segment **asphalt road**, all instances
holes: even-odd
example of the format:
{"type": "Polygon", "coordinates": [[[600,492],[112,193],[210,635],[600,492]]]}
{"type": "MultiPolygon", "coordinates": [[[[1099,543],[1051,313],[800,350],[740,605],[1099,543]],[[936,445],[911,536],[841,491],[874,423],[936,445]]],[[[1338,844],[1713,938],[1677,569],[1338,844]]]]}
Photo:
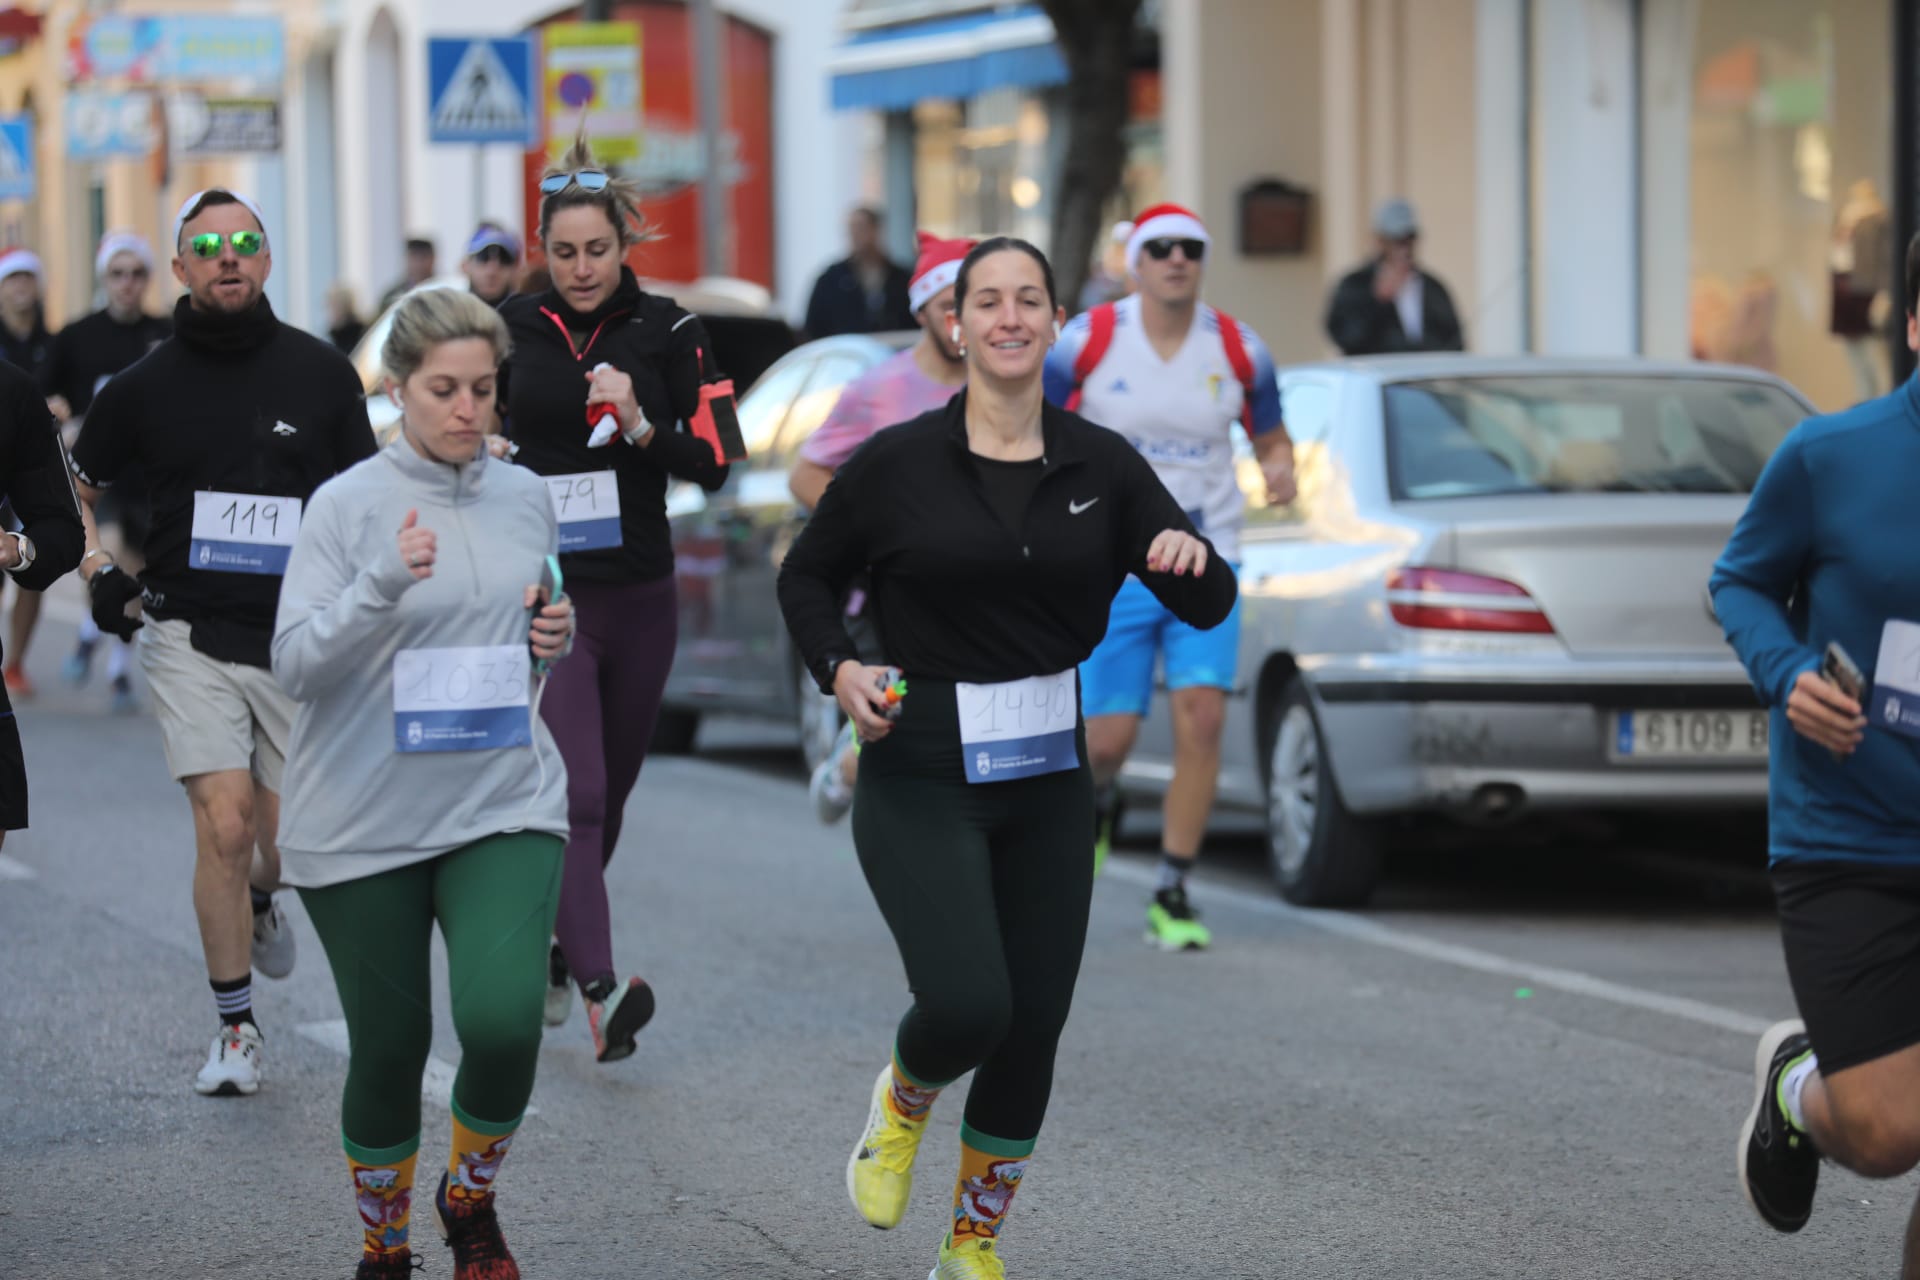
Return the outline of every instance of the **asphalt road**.
{"type": "MultiPolygon", "coordinates": [[[[1913,1184],[1872,1185],[1829,1169],[1807,1231],[1781,1238],[1755,1220],[1732,1180],[1737,1125],[1748,1104],[1754,1032],[1791,1008],[1750,830],[1460,841],[1402,859],[1380,907],[1363,915],[1293,911],[1271,896],[1252,839],[1220,839],[1196,894],[1218,936],[1209,955],[1160,956],[1139,939],[1154,831],[1139,818],[1098,890],[1079,998],[1061,1050],[1054,1107],[1003,1247],[1016,1280],[1140,1277],[1860,1277],[1892,1274],[1913,1184]]],[[[548,1037],[531,1116],[501,1179],[501,1220],[528,1277],[848,1277],[920,1280],[944,1227],[961,1110],[956,1096],[937,1106],[909,1219],[891,1234],[864,1227],[844,1200],[843,1168],[906,995],[896,956],[854,862],[847,828],[820,829],[778,731],[714,725],[697,756],[649,763],[611,874],[618,955],[657,985],[662,1011],[630,1061],[595,1065],[581,1015],[548,1037]]],[[[302,959],[290,980],[255,987],[268,1042],[268,1082],[253,1100],[204,1100],[189,1088],[214,1027],[188,894],[192,830],[149,719],[105,715],[103,690],[54,687],[71,626],[50,619],[33,658],[43,695],[21,715],[35,791],[33,830],[7,839],[0,865],[0,1277],[348,1277],[359,1237],[336,1134],[344,1061],[337,1003],[319,946],[295,902],[302,959]]],[[[445,1106],[430,1100],[423,1165],[445,1151],[445,1106]]],[[[451,1263],[419,1222],[428,1276],[451,1275],[451,1263]]],[[[436,1054],[459,1057],[443,1014],[436,1054]]]]}

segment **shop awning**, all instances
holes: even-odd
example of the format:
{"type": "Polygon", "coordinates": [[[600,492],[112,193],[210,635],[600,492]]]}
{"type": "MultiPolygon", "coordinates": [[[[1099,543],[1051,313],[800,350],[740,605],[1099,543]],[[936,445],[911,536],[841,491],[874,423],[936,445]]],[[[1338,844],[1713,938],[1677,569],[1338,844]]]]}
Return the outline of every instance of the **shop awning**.
{"type": "Polygon", "coordinates": [[[832,106],[837,109],[897,110],[928,99],[967,99],[998,87],[1035,88],[1064,83],[1068,75],[1049,19],[1037,5],[1024,5],[1015,8],[865,30],[848,37],[830,60],[832,106]]]}

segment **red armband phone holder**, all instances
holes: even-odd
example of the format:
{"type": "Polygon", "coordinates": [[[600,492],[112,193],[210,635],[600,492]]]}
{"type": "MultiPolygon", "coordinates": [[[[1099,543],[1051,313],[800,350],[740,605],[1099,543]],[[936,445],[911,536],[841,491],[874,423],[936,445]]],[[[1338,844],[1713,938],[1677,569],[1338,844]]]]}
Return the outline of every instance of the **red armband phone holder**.
{"type": "Polygon", "coordinates": [[[695,435],[709,444],[719,465],[748,460],[748,453],[738,419],[734,395],[734,386],[730,378],[700,385],[700,406],[690,424],[695,435]]]}

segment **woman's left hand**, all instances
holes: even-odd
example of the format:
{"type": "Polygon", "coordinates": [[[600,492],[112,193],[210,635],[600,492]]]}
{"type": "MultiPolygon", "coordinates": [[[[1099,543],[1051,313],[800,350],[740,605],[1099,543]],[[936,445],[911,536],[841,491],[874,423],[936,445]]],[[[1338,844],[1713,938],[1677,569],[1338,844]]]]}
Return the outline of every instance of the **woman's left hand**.
{"type": "Polygon", "coordinates": [[[1204,572],[1208,559],[1208,548],[1206,543],[1194,535],[1178,529],[1168,529],[1161,532],[1154,540],[1147,553],[1146,566],[1151,572],[1168,572],[1178,576],[1190,574],[1197,577],[1204,572]]]}
{"type": "Polygon", "coordinates": [[[588,404],[608,404],[614,409],[621,435],[633,431],[640,420],[640,412],[631,376],[608,364],[587,375],[589,382],[587,398],[588,404]]]}
{"type": "MultiPolygon", "coordinates": [[[[529,641],[534,657],[540,661],[551,662],[558,659],[566,650],[574,629],[573,607],[570,599],[563,595],[559,600],[543,606],[531,623],[529,641]]],[[[541,587],[530,585],[525,588],[523,608],[532,609],[540,599],[541,587]]]]}

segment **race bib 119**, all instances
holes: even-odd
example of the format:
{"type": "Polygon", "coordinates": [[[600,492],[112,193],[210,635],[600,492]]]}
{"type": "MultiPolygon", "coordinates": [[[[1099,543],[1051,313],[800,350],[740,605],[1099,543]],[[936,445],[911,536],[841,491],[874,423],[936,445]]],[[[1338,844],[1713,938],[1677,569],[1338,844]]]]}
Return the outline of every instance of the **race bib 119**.
{"type": "Polygon", "coordinates": [[[592,550],[620,546],[622,541],[620,502],[615,471],[544,476],[559,529],[559,550],[563,552],[592,550]]]}
{"type": "Polygon", "coordinates": [[[955,686],[966,778],[972,784],[1009,780],[1075,769],[1080,765],[1076,739],[1078,716],[1077,673],[1072,670],[1051,675],[993,684],[959,684],[955,686]]]}
{"type": "Polygon", "coordinates": [[[396,750],[403,753],[485,750],[528,746],[532,742],[529,703],[530,655],[526,645],[403,649],[393,659],[396,750]]]}
{"type": "Polygon", "coordinates": [[[233,493],[206,490],[195,492],[188,567],[201,570],[283,576],[301,520],[303,505],[299,498],[233,493]]]}

